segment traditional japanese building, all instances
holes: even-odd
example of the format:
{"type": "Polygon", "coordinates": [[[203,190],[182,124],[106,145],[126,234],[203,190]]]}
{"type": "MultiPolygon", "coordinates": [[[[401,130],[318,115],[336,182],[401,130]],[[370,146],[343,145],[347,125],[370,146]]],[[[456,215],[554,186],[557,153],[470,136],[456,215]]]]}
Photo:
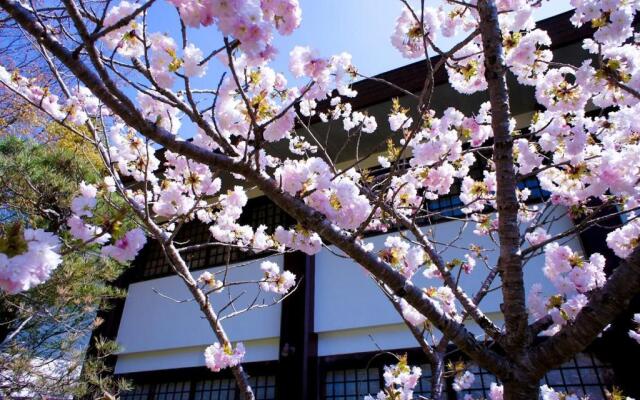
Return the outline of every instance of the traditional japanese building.
{"type": "MultiPolygon", "coordinates": [[[[391,304],[361,267],[326,248],[314,256],[297,253],[271,256],[280,266],[295,273],[299,279],[298,289],[278,305],[249,312],[224,321],[224,325],[232,341],[242,341],[247,349],[245,362],[257,399],[329,399],[333,400],[362,399],[364,395],[377,393],[383,387],[382,366],[393,361],[385,352],[408,353],[410,364],[425,365],[426,361],[415,340],[391,304]]],[[[230,371],[214,373],[206,369],[203,351],[216,340],[179,278],[173,275],[160,247],[150,242],[117,284],[127,289],[127,296],[104,316],[105,322],[98,333],[117,340],[123,350],[113,359],[115,374],[129,378],[135,383],[135,389],[122,397],[131,400],[230,400],[239,398],[230,371]]],[[[617,385],[629,395],[640,396],[637,368],[630,363],[640,358],[640,350],[632,345],[626,335],[630,311],[590,348],[545,376],[544,382],[556,389],[591,395],[593,399],[604,399],[604,389],[617,385]]],[[[206,270],[215,271],[225,264],[243,267],[229,269],[233,280],[260,276],[258,256],[232,248],[211,246],[189,253],[186,257],[195,276],[206,270]]],[[[539,22],[552,38],[555,60],[562,62],[571,62],[582,58],[581,40],[592,33],[588,27],[577,29],[569,23],[570,12],[539,22]]],[[[409,106],[413,102],[397,90],[376,80],[364,80],[354,85],[359,94],[352,104],[354,109],[366,109],[381,122],[385,120],[395,96],[409,106]]],[[[436,85],[432,106],[438,114],[452,104],[468,115],[487,99],[481,94],[462,96],[448,86],[446,72],[442,68],[435,76],[436,85]]],[[[264,197],[256,195],[246,207],[241,222],[255,226],[266,224],[270,230],[293,223],[291,218],[264,197]]],[[[569,245],[587,255],[597,251],[606,255],[608,271],[616,267],[617,260],[604,244],[608,227],[617,221],[609,221],[601,226],[592,228],[570,241],[569,245]]],[[[424,82],[426,62],[420,61],[377,76],[411,92],[419,92],[424,82]]],[[[473,235],[473,226],[445,219],[424,221],[425,229],[433,229],[435,239],[445,242],[460,235],[462,243],[487,240],[473,235]]],[[[526,126],[536,108],[533,89],[518,86],[519,95],[512,97],[511,107],[520,127],[526,126]]],[[[485,396],[494,377],[486,371],[472,367],[477,376],[471,390],[455,393],[448,382],[449,398],[461,398],[467,393],[485,396]]],[[[247,293],[237,301],[238,308],[252,302],[255,289],[240,285],[211,298],[218,309],[246,289],[247,293]]],[[[459,216],[461,203],[456,192],[429,203],[429,210],[440,210],[447,216],[459,216]]],[[[182,230],[177,240],[195,244],[210,241],[207,227],[193,223],[182,230]]],[[[525,277],[528,286],[535,282],[548,283],[542,273],[543,258],[537,257],[526,264],[525,277]]],[[[482,303],[482,308],[497,324],[501,324],[499,291],[494,291],[482,303]]],[[[359,149],[362,155],[380,143],[388,132],[386,123],[380,123],[379,131],[362,139],[359,149]]],[[[426,364],[415,394],[428,397],[430,392],[430,370],[426,364]]],[[[545,196],[536,179],[532,178],[521,184],[532,190],[532,203],[541,202],[545,196]]],[[[564,215],[550,228],[551,232],[559,232],[577,223],[564,215]]],[[[471,276],[462,279],[463,288],[472,292],[481,284],[471,276]]],[[[342,161],[346,164],[355,157],[355,143],[346,147],[342,161]]],[[[329,152],[337,152],[341,146],[335,134],[329,142],[329,152]]],[[[445,254],[445,258],[461,257],[465,252],[451,248],[445,254]]],[[[368,237],[377,245],[381,245],[388,233],[368,237]]],[[[449,358],[456,360],[465,357],[451,348],[449,358]]],[[[496,252],[488,254],[489,263],[496,263],[496,252]]],[[[371,165],[372,173],[383,174],[384,170],[371,165]]],[[[479,334],[480,330],[469,323],[469,329],[479,334]]],[[[261,295],[260,301],[270,302],[269,296],[261,295]]]]}

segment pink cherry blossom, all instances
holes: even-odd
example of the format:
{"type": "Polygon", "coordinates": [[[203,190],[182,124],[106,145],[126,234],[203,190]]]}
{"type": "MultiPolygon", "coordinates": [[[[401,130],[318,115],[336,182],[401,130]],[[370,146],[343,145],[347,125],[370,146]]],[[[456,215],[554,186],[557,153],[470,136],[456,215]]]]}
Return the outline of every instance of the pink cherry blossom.
{"type": "Polygon", "coordinates": [[[93,217],[93,211],[97,204],[96,196],[97,192],[97,188],[93,185],[87,184],[83,181],[79,185],[80,194],[72,199],[71,205],[71,209],[74,214],[80,217],[84,216],[93,217]]]}
{"type": "Polygon", "coordinates": [[[107,233],[103,233],[102,228],[85,223],[78,215],[74,215],[67,220],[67,224],[69,227],[69,231],[73,237],[82,241],[83,242],[87,242],[100,244],[104,244],[110,239],[110,235],[107,233]]]}
{"type": "Polygon", "coordinates": [[[260,282],[260,288],[265,291],[285,295],[295,284],[296,275],[288,271],[280,272],[280,268],[276,263],[269,261],[262,262],[260,267],[264,274],[264,280],[260,282]]]}
{"type": "Polygon", "coordinates": [[[213,372],[218,372],[223,369],[236,366],[241,363],[245,355],[245,349],[242,343],[238,342],[234,350],[230,344],[220,345],[220,343],[216,343],[206,348],[204,353],[206,366],[213,372]]]}
{"type": "Polygon", "coordinates": [[[491,382],[490,386],[489,395],[489,400],[503,400],[504,392],[504,386],[500,385],[495,382],[491,382]]]}
{"type": "Polygon", "coordinates": [[[415,326],[420,326],[426,321],[426,317],[423,316],[420,312],[410,305],[404,299],[400,299],[400,305],[402,310],[402,314],[404,318],[410,323],[415,326]]]}
{"type": "Polygon", "coordinates": [[[451,387],[457,392],[470,388],[475,380],[475,375],[468,370],[458,374],[454,377],[454,381],[451,387]]]}
{"type": "Polygon", "coordinates": [[[391,37],[391,43],[405,58],[410,58],[425,57],[425,52],[422,35],[427,34],[431,40],[435,40],[435,32],[439,29],[440,21],[439,15],[435,9],[428,7],[424,9],[422,13],[418,10],[415,15],[419,16],[424,15],[424,25],[422,28],[419,22],[411,11],[404,6],[401,13],[397,19],[394,31],[391,37]]]}
{"type": "Polygon", "coordinates": [[[104,246],[101,251],[103,256],[110,257],[120,262],[125,262],[132,261],[145,244],[147,239],[143,230],[139,228],[134,228],[126,233],[123,237],[115,241],[113,245],[104,246]]]}
{"type": "Polygon", "coordinates": [[[10,257],[0,252],[0,289],[10,294],[14,294],[19,292],[28,290],[46,281],[54,270],[62,263],[62,258],[58,252],[60,244],[59,238],[52,233],[39,229],[25,229],[23,238],[27,246],[26,252],[10,257]]]}
{"type": "Polygon", "coordinates": [[[184,72],[185,76],[190,77],[200,77],[204,76],[207,70],[207,64],[200,65],[203,61],[203,56],[202,51],[193,44],[189,43],[184,49],[184,57],[183,64],[184,72]]]}
{"type": "MultiPolygon", "coordinates": [[[[117,50],[118,53],[126,57],[138,57],[143,55],[144,49],[142,38],[142,25],[139,20],[134,19],[127,25],[112,31],[103,37],[103,39],[109,48],[117,50]]],[[[106,28],[115,24],[122,19],[134,13],[138,6],[127,1],[121,1],[118,5],[109,9],[104,20],[104,26],[106,28]]]]}

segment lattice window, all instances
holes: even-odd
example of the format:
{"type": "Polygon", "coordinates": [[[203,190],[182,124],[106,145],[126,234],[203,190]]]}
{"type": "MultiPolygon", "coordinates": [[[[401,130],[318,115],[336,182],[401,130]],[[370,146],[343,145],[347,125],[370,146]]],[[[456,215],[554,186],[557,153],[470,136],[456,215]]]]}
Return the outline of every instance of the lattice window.
{"type": "Polygon", "coordinates": [[[463,399],[466,394],[471,394],[475,398],[487,397],[489,393],[490,386],[492,382],[498,382],[497,378],[489,372],[481,368],[474,364],[469,364],[468,369],[471,372],[475,375],[475,379],[470,388],[466,390],[461,391],[457,393],[457,399],[463,399]]]}
{"type": "Polygon", "coordinates": [[[160,275],[168,273],[170,269],[170,267],[163,250],[157,242],[153,240],[148,245],[149,247],[146,253],[143,275],[144,277],[148,277],[160,275]]]}
{"type": "Polygon", "coordinates": [[[249,381],[252,388],[254,392],[256,400],[275,400],[275,395],[276,381],[275,376],[269,375],[271,376],[264,376],[250,377],[249,381]]]}
{"type": "Polygon", "coordinates": [[[361,400],[366,394],[375,394],[381,389],[380,382],[381,380],[379,368],[369,368],[367,369],[349,369],[328,371],[326,374],[324,391],[326,400],[361,400]]]}
{"type": "Polygon", "coordinates": [[[611,368],[604,364],[591,354],[581,353],[568,362],[560,366],[560,368],[549,371],[545,376],[541,384],[546,384],[556,390],[575,394],[581,397],[589,394],[590,400],[594,400],[605,399],[604,389],[609,382],[612,375],[611,368]]]}
{"type": "MultiPolygon", "coordinates": [[[[193,222],[182,228],[175,240],[182,244],[181,246],[186,247],[194,245],[203,244],[210,242],[211,236],[207,225],[199,223],[193,222]]],[[[199,269],[209,267],[208,258],[208,247],[206,246],[200,249],[194,250],[184,253],[183,257],[190,269],[199,269]]]]}
{"type": "MultiPolygon", "coordinates": [[[[191,270],[196,270],[219,265],[223,265],[227,262],[234,263],[247,260],[255,256],[252,252],[243,252],[235,247],[220,245],[204,246],[196,250],[181,253],[191,270]]],[[[292,222],[291,218],[273,203],[263,198],[257,198],[249,201],[243,212],[240,223],[250,225],[255,228],[261,225],[266,225],[269,233],[273,232],[278,225],[288,226],[292,222]]],[[[171,269],[162,249],[155,241],[150,241],[146,254],[142,275],[145,279],[168,274],[171,269]]],[[[184,225],[176,237],[179,247],[186,247],[201,244],[211,243],[213,239],[206,224],[195,221],[184,225]]]]}
{"type": "MultiPolygon", "coordinates": [[[[235,380],[230,378],[216,379],[200,381],[195,383],[193,400],[235,400],[239,398],[240,394],[236,387],[235,380]]],[[[256,400],[275,400],[275,393],[276,383],[275,376],[264,376],[250,377],[249,381],[255,395],[256,400]]]]}
{"type": "Polygon", "coordinates": [[[146,384],[144,385],[136,385],[129,391],[125,392],[120,395],[120,400],[147,400],[150,393],[151,385],[146,384]]]}
{"type": "Polygon", "coordinates": [[[214,246],[210,248],[210,252],[209,259],[210,265],[224,265],[228,262],[233,263],[241,259],[241,253],[238,248],[227,246],[214,246]]]}
{"type": "Polygon", "coordinates": [[[155,392],[154,400],[189,400],[191,383],[188,381],[182,381],[178,382],[161,383],[157,385],[155,392]]]}
{"type": "Polygon", "coordinates": [[[438,213],[438,217],[463,217],[464,215],[461,210],[464,206],[459,197],[460,191],[460,186],[457,184],[452,185],[450,194],[444,196],[440,196],[436,199],[427,202],[429,213],[438,213]]]}
{"type": "MultiPolygon", "coordinates": [[[[540,385],[545,384],[557,391],[566,393],[575,394],[581,397],[588,395],[590,400],[601,400],[605,399],[605,389],[612,373],[610,367],[604,364],[591,354],[585,353],[580,353],[571,360],[557,368],[548,372],[540,383],[540,385]]],[[[475,374],[475,380],[469,390],[458,392],[457,399],[463,399],[465,394],[471,394],[476,398],[488,395],[491,382],[497,382],[496,377],[487,371],[473,365],[468,369],[475,374]]]]}
{"type": "Polygon", "coordinates": [[[525,188],[529,189],[531,193],[528,200],[530,201],[537,200],[541,200],[548,197],[551,194],[541,188],[539,180],[535,177],[531,177],[524,180],[525,181],[518,182],[517,187],[521,190],[525,188]]]}
{"type": "Polygon", "coordinates": [[[432,390],[431,381],[431,368],[429,364],[421,365],[422,374],[420,379],[414,389],[414,398],[420,398],[417,396],[421,396],[426,398],[430,398],[432,390]]]}
{"type": "Polygon", "coordinates": [[[214,379],[212,380],[200,381],[195,384],[194,400],[235,400],[236,389],[235,380],[231,379],[214,379]]]}
{"type": "Polygon", "coordinates": [[[281,209],[271,202],[263,202],[257,203],[248,209],[246,213],[247,217],[243,219],[245,223],[250,225],[255,228],[260,225],[264,225],[268,227],[268,231],[273,231],[279,225],[286,225],[291,222],[291,218],[281,209]]]}

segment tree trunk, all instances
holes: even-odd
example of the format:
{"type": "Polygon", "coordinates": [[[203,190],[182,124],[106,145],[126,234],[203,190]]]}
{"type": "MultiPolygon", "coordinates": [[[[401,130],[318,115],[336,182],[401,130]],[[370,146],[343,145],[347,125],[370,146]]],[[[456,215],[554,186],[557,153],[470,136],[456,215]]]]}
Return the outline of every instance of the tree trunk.
{"type": "Polygon", "coordinates": [[[439,353],[437,356],[437,361],[430,364],[432,373],[431,380],[432,392],[430,397],[434,400],[445,400],[446,396],[446,380],[444,374],[444,361],[442,356],[439,353]]]}
{"type": "Polygon", "coordinates": [[[492,120],[491,124],[494,136],[493,157],[496,174],[496,205],[499,217],[498,230],[500,248],[498,267],[502,283],[503,304],[502,308],[505,320],[506,340],[502,345],[509,352],[520,352],[524,348],[528,323],[520,247],[520,235],[518,217],[519,204],[516,192],[517,185],[513,154],[513,140],[510,130],[510,120],[509,93],[506,81],[506,69],[497,7],[494,0],[483,0],[478,2],[478,11],[480,18],[479,27],[483,44],[485,71],[485,78],[487,82],[491,109],[492,120]]]}
{"type": "Polygon", "coordinates": [[[504,393],[503,400],[538,400],[540,395],[539,384],[538,382],[532,383],[528,382],[512,381],[507,381],[503,383],[504,387],[504,393]]]}

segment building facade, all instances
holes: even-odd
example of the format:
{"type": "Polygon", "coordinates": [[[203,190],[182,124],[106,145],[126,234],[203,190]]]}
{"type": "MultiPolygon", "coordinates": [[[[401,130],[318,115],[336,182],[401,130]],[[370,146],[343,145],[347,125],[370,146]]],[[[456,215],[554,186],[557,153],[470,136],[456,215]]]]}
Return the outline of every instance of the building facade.
{"type": "MultiPolygon", "coordinates": [[[[362,399],[367,393],[376,394],[383,387],[382,366],[394,362],[388,352],[407,354],[412,365],[423,365],[423,376],[415,393],[428,398],[430,391],[430,370],[415,340],[393,307],[361,267],[328,248],[313,256],[297,253],[268,256],[282,267],[295,273],[299,280],[299,287],[282,302],[271,307],[252,311],[224,321],[224,326],[232,340],[243,342],[247,350],[245,366],[258,399],[362,399]]],[[[204,348],[216,341],[179,277],[173,276],[159,246],[150,242],[126,273],[115,284],[127,289],[127,297],[101,316],[106,320],[97,333],[117,340],[123,350],[113,359],[114,373],[132,380],[136,387],[122,397],[133,400],[224,400],[239,399],[233,378],[228,371],[213,373],[204,367],[204,348]]],[[[614,384],[630,395],[640,395],[633,366],[625,361],[639,359],[628,346],[623,346],[626,330],[624,316],[599,341],[571,360],[546,375],[543,382],[555,388],[601,400],[614,384]]],[[[206,270],[214,272],[228,264],[232,281],[260,277],[259,262],[256,256],[231,248],[219,246],[203,248],[188,254],[186,258],[195,276],[206,270]]],[[[581,53],[580,40],[590,34],[589,28],[575,29],[569,22],[569,12],[539,23],[552,37],[556,59],[567,61],[576,60],[581,53]]],[[[392,97],[401,97],[401,93],[372,79],[354,85],[360,96],[353,102],[354,109],[367,109],[381,121],[389,111],[392,97]]],[[[278,225],[287,226],[295,222],[264,197],[256,196],[249,201],[241,221],[254,226],[267,225],[271,231],[278,225]]],[[[438,113],[454,102],[458,108],[469,113],[485,100],[481,95],[461,96],[448,86],[443,69],[437,76],[433,107],[438,113]]],[[[617,261],[605,244],[607,223],[590,229],[568,243],[586,255],[597,252],[607,255],[607,269],[615,268],[617,261]]],[[[418,62],[378,76],[412,92],[419,92],[424,79],[425,62],[418,62]]],[[[424,229],[429,229],[437,239],[461,236],[461,242],[480,241],[472,232],[474,228],[452,220],[442,219],[438,221],[424,221],[424,229]]],[[[496,380],[489,372],[472,366],[476,379],[471,390],[456,393],[447,385],[449,398],[461,398],[467,393],[486,397],[490,383],[496,380]]],[[[532,90],[522,89],[522,96],[513,99],[512,109],[518,122],[526,124],[536,107],[532,90]]],[[[181,231],[178,240],[193,244],[206,243],[210,236],[206,226],[191,223],[181,231]]],[[[456,193],[429,203],[429,209],[454,217],[462,205],[456,193]]],[[[542,273],[543,258],[537,257],[526,264],[525,275],[527,284],[546,281],[542,273]]],[[[483,310],[499,325],[501,320],[499,291],[494,291],[482,303],[483,310]]],[[[240,285],[212,298],[215,306],[222,307],[233,297],[250,290],[240,285]]],[[[522,183],[532,190],[532,203],[543,201],[545,195],[534,178],[522,183]]],[[[551,233],[563,231],[576,223],[558,211],[558,220],[550,229],[551,233]]],[[[481,283],[463,276],[462,287],[473,293],[481,283]]],[[[368,237],[379,247],[391,232],[368,237]]],[[[448,249],[444,258],[463,257],[463,250],[448,249]]],[[[237,306],[241,307],[255,300],[250,294],[239,299],[237,306]]],[[[451,347],[448,358],[455,361],[465,357],[451,347]]],[[[490,264],[497,261],[497,254],[488,254],[490,264]]],[[[262,295],[257,301],[268,303],[271,299],[262,295]]],[[[470,331],[481,332],[469,323],[470,331]]]]}

